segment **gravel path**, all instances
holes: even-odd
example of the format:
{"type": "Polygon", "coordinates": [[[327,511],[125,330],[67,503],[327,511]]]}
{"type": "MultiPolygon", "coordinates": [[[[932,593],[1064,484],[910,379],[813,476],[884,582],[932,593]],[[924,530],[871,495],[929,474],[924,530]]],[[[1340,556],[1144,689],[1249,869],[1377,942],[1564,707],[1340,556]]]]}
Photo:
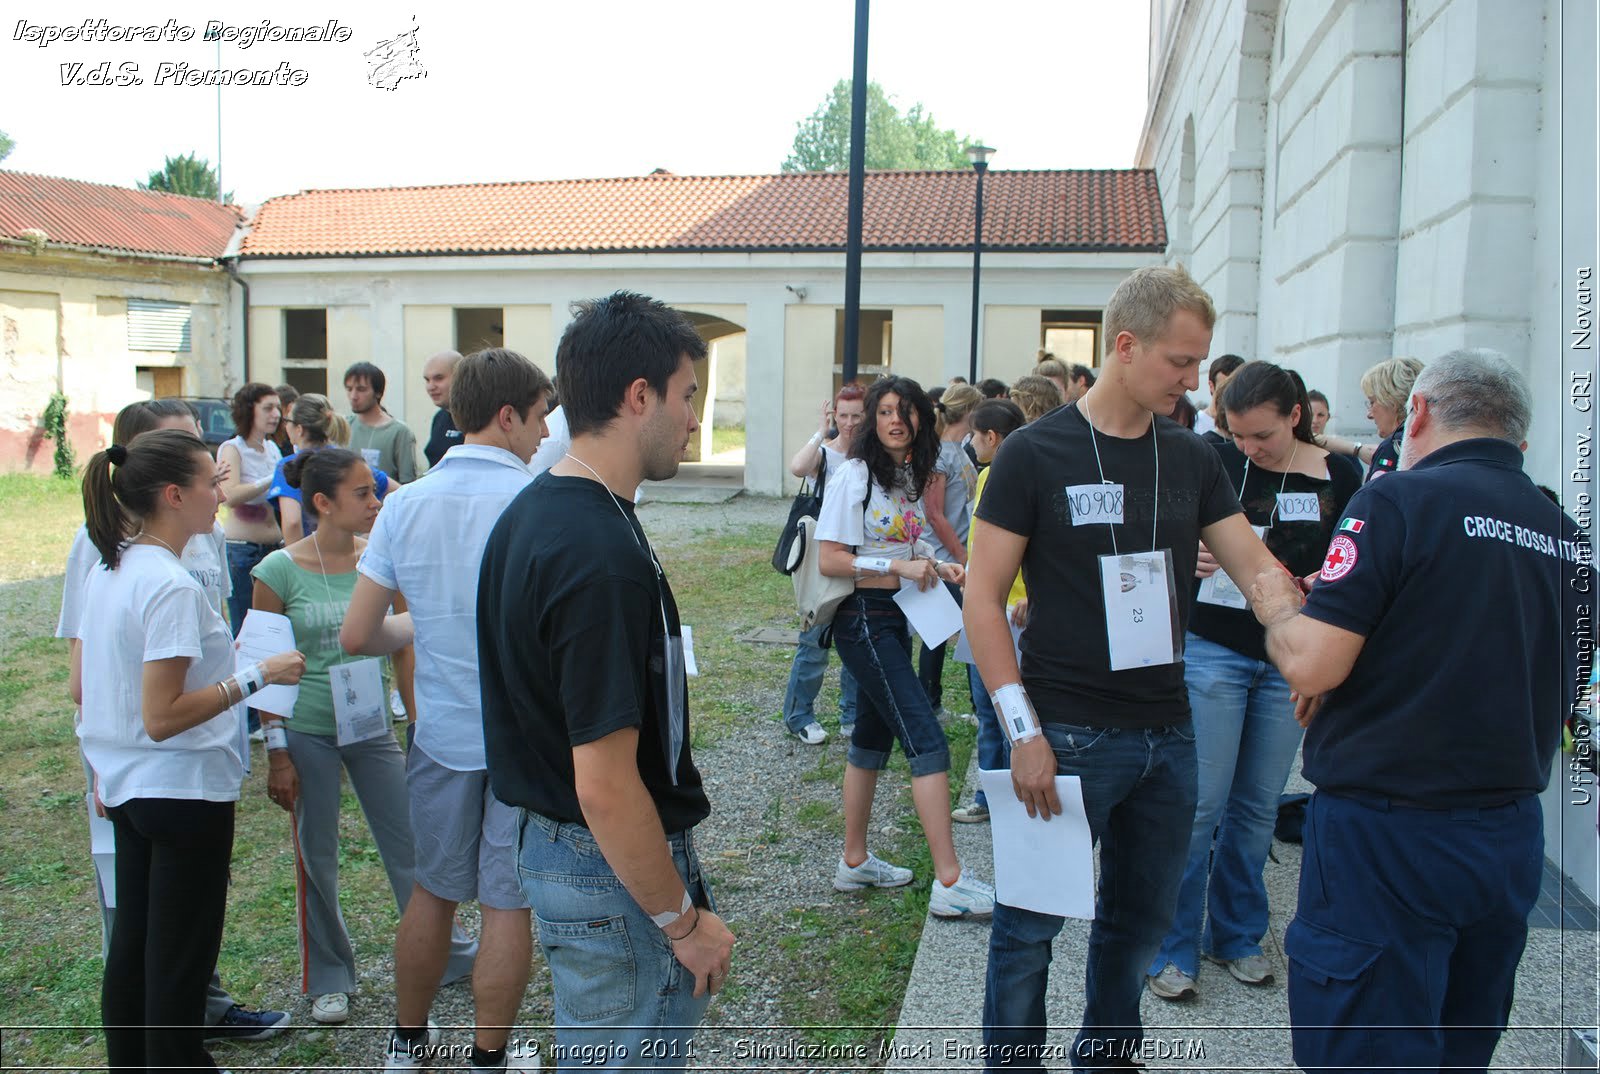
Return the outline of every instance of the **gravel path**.
{"type": "MultiPolygon", "coordinates": [[[[837,783],[847,747],[837,732],[837,659],[818,699],[818,713],[831,735],[822,747],[808,747],[785,734],[778,718],[786,685],[787,661],[739,702],[749,715],[730,733],[694,751],[713,806],[713,817],[696,829],[696,845],[722,912],[738,939],[730,984],[714,1002],[695,1042],[695,1063],[700,1068],[795,1066],[795,1061],[756,1057],[749,1044],[778,1048],[801,1037],[778,1026],[798,1009],[834,1010],[827,981],[814,981],[804,968],[804,945],[818,935],[799,911],[840,909],[870,927],[872,910],[861,898],[835,893],[830,886],[843,835],[837,783]]],[[[727,503],[712,505],[646,503],[639,512],[646,531],[657,547],[702,533],[762,526],[775,532],[787,516],[789,500],[741,496],[727,503]]],[[[385,1028],[393,1017],[392,959],[380,957],[362,959],[362,988],[352,1002],[352,1023],[385,1028]]],[[[465,1047],[474,1014],[469,984],[441,990],[432,1013],[452,1046],[465,1047]]],[[[536,952],[533,979],[517,1021],[548,1047],[553,1014],[548,973],[536,952]]],[[[906,779],[891,770],[882,779],[874,821],[874,845],[916,823],[913,813],[890,806],[901,799],[906,779]]],[[[300,1033],[338,1034],[334,1046],[345,1063],[362,1063],[382,1054],[386,1030],[348,1026],[336,1030],[304,1029],[300,1033]]],[[[220,1064],[271,1063],[272,1046],[244,1046],[218,1051],[220,1064]]],[[[310,1025],[308,1001],[296,994],[250,996],[251,1001],[293,1009],[296,1026],[310,1025]]],[[[463,907],[463,923],[476,934],[476,911],[463,907]]],[[[464,1067],[464,1060],[435,1062],[435,1067],[464,1067]]]]}

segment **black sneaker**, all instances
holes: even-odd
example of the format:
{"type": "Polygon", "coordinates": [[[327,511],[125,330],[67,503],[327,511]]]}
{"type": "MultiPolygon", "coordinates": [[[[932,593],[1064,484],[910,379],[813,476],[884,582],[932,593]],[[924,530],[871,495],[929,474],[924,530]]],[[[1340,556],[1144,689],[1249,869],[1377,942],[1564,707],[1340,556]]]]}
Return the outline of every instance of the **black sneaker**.
{"type": "Polygon", "coordinates": [[[205,1043],[225,1041],[246,1041],[255,1042],[267,1040],[281,1033],[290,1024],[291,1016],[287,1012],[270,1010],[254,1011],[236,1003],[226,1013],[218,1023],[206,1029],[205,1043]]]}

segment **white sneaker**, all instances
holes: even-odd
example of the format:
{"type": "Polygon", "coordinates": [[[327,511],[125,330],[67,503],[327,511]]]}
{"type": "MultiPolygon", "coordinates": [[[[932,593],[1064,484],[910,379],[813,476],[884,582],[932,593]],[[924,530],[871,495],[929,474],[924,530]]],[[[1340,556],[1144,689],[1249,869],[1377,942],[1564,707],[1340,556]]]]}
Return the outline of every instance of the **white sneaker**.
{"type": "Polygon", "coordinates": [[[397,688],[392,688],[389,699],[389,705],[392,713],[396,719],[404,718],[407,714],[401,695],[397,688]]]}
{"type": "Polygon", "coordinates": [[[1147,986],[1152,993],[1163,999],[1175,1001],[1193,1000],[1198,994],[1197,981],[1177,967],[1173,962],[1165,963],[1161,973],[1147,977],[1147,986]]]}
{"type": "Polygon", "coordinates": [[[995,892],[992,886],[971,876],[965,868],[953,885],[947,886],[935,879],[930,892],[930,914],[942,918],[985,917],[992,915],[994,906],[995,892]]]}
{"type": "Polygon", "coordinates": [[[807,745],[819,745],[825,742],[828,736],[827,731],[814,719],[799,731],[791,732],[794,736],[807,745]]]}
{"type": "Polygon", "coordinates": [[[421,1069],[427,1065],[434,1051],[441,1042],[442,1034],[438,1026],[430,1019],[428,1023],[426,1040],[421,1043],[410,1045],[400,1039],[391,1031],[386,1051],[385,1071],[408,1071],[421,1069]]]}
{"type": "Polygon", "coordinates": [[[850,867],[840,858],[833,883],[835,890],[843,892],[859,891],[869,887],[890,888],[904,886],[910,883],[913,877],[912,870],[887,863],[870,852],[867,859],[858,866],[850,867]]]}
{"type": "Polygon", "coordinates": [[[347,993],[338,992],[320,995],[313,1001],[311,1012],[313,1020],[322,1024],[339,1024],[347,1021],[349,1010],[349,998],[347,993]]]}

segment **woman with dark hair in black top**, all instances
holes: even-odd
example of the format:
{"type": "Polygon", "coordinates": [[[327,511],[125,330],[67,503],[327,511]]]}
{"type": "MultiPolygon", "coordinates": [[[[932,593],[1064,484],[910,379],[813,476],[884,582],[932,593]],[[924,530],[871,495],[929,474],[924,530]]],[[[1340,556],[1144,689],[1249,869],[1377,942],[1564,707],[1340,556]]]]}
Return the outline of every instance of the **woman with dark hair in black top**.
{"type": "MultiPolygon", "coordinates": [[[[1269,906],[1262,873],[1273,835],[1277,806],[1301,737],[1289,686],[1267,659],[1263,633],[1240,592],[1202,545],[1196,572],[1198,590],[1185,644],[1185,681],[1194,718],[1200,795],[1174,923],[1148,972],[1150,990],[1164,999],[1184,999],[1196,994],[1200,950],[1246,984],[1270,983],[1273,968],[1259,947],[1268,925],[1269,906]]],[[[1358,466],[1312,443],[1310,407],[1303,384],[1293,373],[1267,362],[1250,362],[1236,369],[1218,400],[1234,441],[1216,448],[1248,519],[1280,562],[1298,578],[1318,571],[1346,504],[1362,482],[1358,466]]]]}

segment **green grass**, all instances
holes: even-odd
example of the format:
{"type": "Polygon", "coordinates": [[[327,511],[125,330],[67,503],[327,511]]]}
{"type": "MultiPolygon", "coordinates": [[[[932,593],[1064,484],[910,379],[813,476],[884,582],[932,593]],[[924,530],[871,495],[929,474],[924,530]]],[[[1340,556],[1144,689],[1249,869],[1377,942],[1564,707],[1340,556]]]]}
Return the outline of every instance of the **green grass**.
{"type": "Polygon", "coordinates": [[[744,426],[733,426],[729,427],[714,427],[712,431],[712,454],[718,454],[737,449],[744,449],[746,442],[746,431],[744,426]]]}
{"type": "MultiPolygon", "coordinates": [[[[5,1040],[5,1066],[90,1067],[105,1061],[99,1023],[100,929],[63,643],[53,638],[63,565],[81,510],[76,484],[46,477],[0,477],[0,735],[0,809],[6,837],[0,841],[0,1006],[6,1025],[71,1028],[9,1030],[5,1040]]],[[[770,1013],[785,1024],[867,1026],[856,1030],[807,1029],[808,1036],[873,1044],[892,1035],[928,903],[925,882],[917,888],[867,893],[799,913],[748,914],[739,923],[740,957],[783,966],[783,984],[770,1013]]],[[[770,734],[791,661],[787,650],[735,641],[753,627],[790,624],[791,584],[768,565],[772,535],[765,528],[731,533],[708,529],[660,548],[684,621],[693,625],[701,674],[690,683],[694,744],[704,750],[734,733],[770,734]]],[[[219,970],[231,992],[254,1005],[285,1006],[300,1000],[293,861],[286,815],[265,798],[265,765],[257,764],[239,803],[227,924],[219,970]]],[[[802,834],[840,835],[842,759],[837,749],[819,753],[792,787],[775,788],[763,813],[739,819],[739,850],[704,862],[720,897],[735,907],[754,853],[813,869],[802,834]]],[[[390,955],[398,914],[365,820],[347,791],[341,821],[341,897],[359,968],[370,968],[390,955]]],[[[370,1060],[338,1032],[308,1027],[264,1045],[218,1049],[222,1066],[266,1064],[305,1070],[370,1060]]],[[[874,817],[874,849],[928,877],[932,868],[910,804],[906,766],[898,754],[885,775],[874,817]],[[880,837],[875,827],[891,822],[897,833],[880,837]]],[[[959,782],[974,745],[970,727],[951,727],[953,802],[963,798],[959,782]]],[[[965,696],[959,665],[947,664],[947,695],[965,696]]],[[[548,995],[548,974],[538,965],[530,994],[548,995]]],[[[389,990],[388,980],[367,980],[367,993],[389,990]]],[[[726,999],[737,1002],[744,991],[734,978],[726,999]]]]}

